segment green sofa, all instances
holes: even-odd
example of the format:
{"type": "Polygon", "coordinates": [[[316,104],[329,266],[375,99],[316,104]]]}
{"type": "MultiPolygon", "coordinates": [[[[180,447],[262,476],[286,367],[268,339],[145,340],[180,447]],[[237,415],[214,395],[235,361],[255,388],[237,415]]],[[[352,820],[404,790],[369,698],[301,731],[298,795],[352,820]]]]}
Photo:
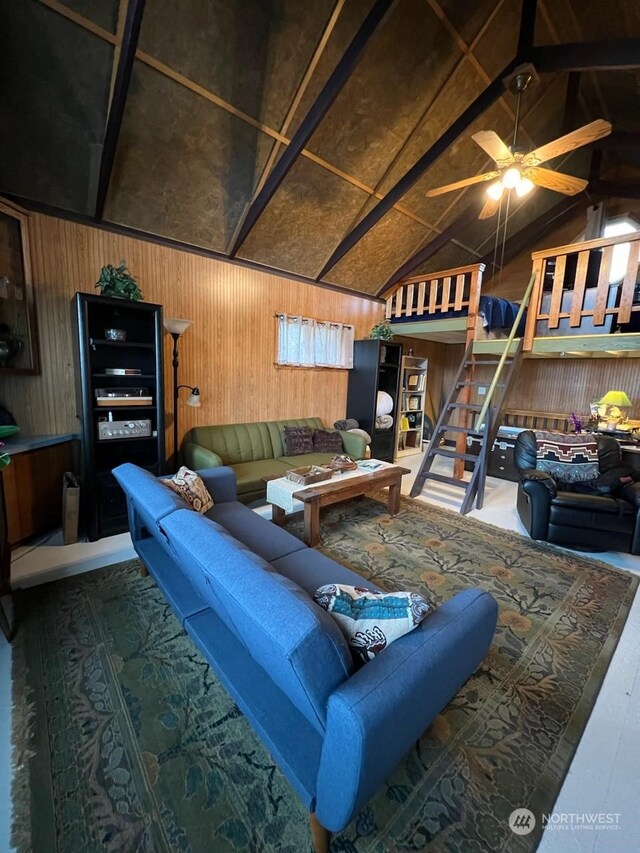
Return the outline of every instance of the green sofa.
{"type": "MultiPolygon", "coordinates": [[[[247,503],[265,496],[266,486],[263,478],[279,474],[283,476],[289,469],[312,464],[320,465],[328,462],[332,455],[327,453],[315,453],[286,457],[284,447],[284,426],[308,426],[314,429],[326,429],[319,418],[304,418],[252,423],[204,426],[192,428],[186,435],[181,448],[183,463],[193,470],[204,469],[223,465],[232,467],[236,473],[238,500],[247,503]]],[[[355,460],[365,458],[366,442],[362,435],[341,431],[343,452],[355,460]]]]}

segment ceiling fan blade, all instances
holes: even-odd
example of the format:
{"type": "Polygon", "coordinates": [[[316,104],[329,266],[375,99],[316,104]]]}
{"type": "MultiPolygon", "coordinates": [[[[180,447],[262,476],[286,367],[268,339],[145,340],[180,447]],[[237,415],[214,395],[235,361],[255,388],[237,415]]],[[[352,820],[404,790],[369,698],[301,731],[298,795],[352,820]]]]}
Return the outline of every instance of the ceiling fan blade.
{"type": "Polygon", "coordinates": [[[524,176],[529,178],[536,185],[568,195],[574,195],[584,190],[588,186],[588,181],[586,180],[547,169],[535,167],[530,167],[523,172],[524,176]]]}
{"type": "Polygon", "coordinates": [[[500,167],[508,165],[515,160],[512,153],[508,147],[494,131],[481,131],[472,135],[472,138],[500,167]]]}
{"type": "Polygon", "coordinates": [[[497,170],[485,173],[469,178],[433,189],[426,192],[426,197],[432,197],[436,196],[469,186],[474,184],[488,181],[498,177],[500,173],[497,170]]]}
{"type": "Polygon", "coordinates": [[[602,119],[598,119],[582,127],[551,142],[539,147],[524,157],[523,164],[535,166],[604,137],[610,134],[612,129],[611,123],[602,119]]]}
{"type": "Polygon", "coordinates": [[[500,205],[500,200],[495,200],[488,197],[478,217],[479,220],[487,219],[491,217],[495,214],[498,209],[500,205]]]}

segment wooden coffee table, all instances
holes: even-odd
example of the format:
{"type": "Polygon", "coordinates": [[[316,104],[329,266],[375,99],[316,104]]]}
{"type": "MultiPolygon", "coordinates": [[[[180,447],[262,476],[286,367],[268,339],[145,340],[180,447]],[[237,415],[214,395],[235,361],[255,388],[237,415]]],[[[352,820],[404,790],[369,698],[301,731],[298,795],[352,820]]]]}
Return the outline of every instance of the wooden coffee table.
{"type": "MultiPolygon", "coordinates": [[[[304,503],[304,541],[309,547],[314,547],[319,543],[320,523],[320,509],[356,497],[364,495],[382,488],[388,487],[388,511],[393,517],[400,509],[401,480],[403,475],[410,473],[410,469],[396,465],[392,465],[372,472],[343,479],[339,475],[330,481],[323,484],[306,486],[293,493],[293,498],[304,503]]],[[[272,503],[272,521],[281,526],[285,523],[286,511],[272,503]]]]}

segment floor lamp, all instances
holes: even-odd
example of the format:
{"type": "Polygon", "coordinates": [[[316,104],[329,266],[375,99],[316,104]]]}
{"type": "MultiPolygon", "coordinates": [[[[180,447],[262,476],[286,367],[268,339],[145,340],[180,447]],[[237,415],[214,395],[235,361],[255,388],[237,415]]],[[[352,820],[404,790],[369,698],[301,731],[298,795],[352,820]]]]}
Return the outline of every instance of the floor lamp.
{"type": "Polygon", "coordinates": [[[179,392],[181,388],[189,388],[191,393],[186,401],[187,405],[198,408],[201,404],[200,389],[196,386],[191,386],[178,383],[178,372],[179,362],[178,343],[179,339],[193,321],[175,318],[164,318],[164,327],[169,333],[173,340],[172,365],[173,371],[173,457],[176,470],[178,465],[178,414],[179,392]]]}

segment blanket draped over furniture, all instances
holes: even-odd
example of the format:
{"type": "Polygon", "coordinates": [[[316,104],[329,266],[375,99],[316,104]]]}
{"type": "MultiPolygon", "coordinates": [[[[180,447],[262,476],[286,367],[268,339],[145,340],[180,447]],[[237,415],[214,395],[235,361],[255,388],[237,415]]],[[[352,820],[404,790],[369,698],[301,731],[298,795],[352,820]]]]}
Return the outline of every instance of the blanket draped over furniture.
{"type": "Polygon", "coordinates": [[[468,589],[443,603],[411,632],[399,638],[359,670],[336,620],[312,599],[316,589],[330,582],[363,587],[363,577],[304,545],[298,538],[268,521],[237,501],[235,475],[231,468],[212,468],[199,473],[215,504],[204,516],[187,508],[185,501],[145,470],[128,463],[113,470],[127,497],[132,539],[137,552],[167,598],[180,622],[219,676],[313,817],[325,830],[338,831],[344,828],[379,788],[429,724],[480,664],[494,635],[497,613],[496,601],[481,589],[468,589]]]}
{"type": "Polygon", "coordinates": [[[517,436],[514,452],[514,463],[520,477],[517,498],[518,513],[531,538],[579,549],[597,551],[614,550],[640,555],[640,482],[633,482],[637,474],[622,464],[620,445],[614,438],[600,435],[586,437],[587,445],[576,443],[584,440],[584,436],[569,436],[525,430],[517,436]],[[589,446],[594,439],[597,450],[597,460],[593,460],[589,446]],[[546,458],[541,460],[541,449],[546,458]],[[593,479],[584,479],[590,473],[593,479]]]}
{"type": "Polygon", "coordinates": [[[181,449],[185,464],[194,470],[219,466],[231,466],[236,474],[238,500],[246,503],[264,497],[266,489],[264,478],[272,476],[284,476],[288,470],[297,467],[326,464],[336,454],[345,453],[355,460],[365,458],[366,441],[361,435],[345,431],[339,431],[342,442],[342,449],[335,449],[330,452],[313,452],[295,456],[287,455],[284,440],[284,426],[308,427],[312,430],[325,430],[320,418],[305,418],[263,422],[193,427],[185,437],[181,449]]]}
{"type": "MultiPolygon", "coordinates": [[[[19,851],[146,850],[156,853],[254,853],[271,850],[294,853],[309,849],[306,811],[227,692],[174,617],[164,595],[151,577],[141,578],[135,561],[23,591],[24,617],[14,645],[14,841],[19,851]]],[[[497,599],[501,616],[488,656],[351,824],[331,841],[335,853],[380,853],[387,850],[512,850],[515,838],[508,825],[509,812],[526,804],[537,816],[535,831],[516,842],[521,853],[535,850],[540,836],[540,814],[550,812],[594,704],[636,590],[637,579],[598,562],[546,546],[431,505],[403,499],[400,515],[389,520],[383,494],[328,508],[324,517],[322,552],[357,571],[369,586],[417,590],[439,605],[466,588],[481,585],[497,599]]],[[[302,523],[293,519],[288,529],[301,532],[302,523]]]]}

